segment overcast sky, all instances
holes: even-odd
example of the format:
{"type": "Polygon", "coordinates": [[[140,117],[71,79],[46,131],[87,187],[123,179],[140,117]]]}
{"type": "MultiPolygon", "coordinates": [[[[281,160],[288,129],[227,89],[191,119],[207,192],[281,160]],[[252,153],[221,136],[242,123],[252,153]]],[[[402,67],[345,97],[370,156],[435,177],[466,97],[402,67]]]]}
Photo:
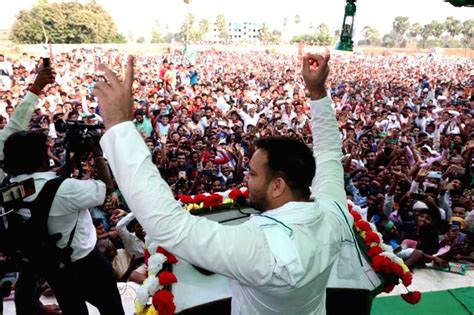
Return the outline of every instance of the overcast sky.
{"type": "MultiPolygon", "coordinates": [[[[298,28],[298,33],[304,32],[311,23],[315,26],[321,23],[327,23],[334,29],[341,27],[344,11],[345,0],[243,0],[236,1],[224,0],[194,0],[189,7],[180,0],[96,0],[109,12],[116,22],[118,29],[126,35],[131,31],[136,35],[148,35],[155,19],[159,20],[162,26],[167,25],[171,31],[178,31],[186,14],[191,11],[197,19],[206,18],[213,22],[216,15],[221,13],[225,15],[228,21],[266,22],[273,29],[281,29],[284,17],[288,17],[290,24],[288,28],[289,32],[297,32],[296,26],[292,25],[295,14],[301,15],[301,22],[298,28]]],[[[409,17],[411,22],[427,23],[433,20],[444,21],[449,15],[463,21],[474,17],[474,8],[457,8],[441,0],[357,0],[356,30],[360,32],[364,26],[370,25],[376,27],[384,34],[390,31],[392,22],[395,17],[400,15],[409,17]]],[[[9,29],[20,9],[27,9],[33,6],[36,0],[2,0],[0,24],[0,29],[9,29]]],[[[82,0],[78,2],[87,2],[82,0]]]]}

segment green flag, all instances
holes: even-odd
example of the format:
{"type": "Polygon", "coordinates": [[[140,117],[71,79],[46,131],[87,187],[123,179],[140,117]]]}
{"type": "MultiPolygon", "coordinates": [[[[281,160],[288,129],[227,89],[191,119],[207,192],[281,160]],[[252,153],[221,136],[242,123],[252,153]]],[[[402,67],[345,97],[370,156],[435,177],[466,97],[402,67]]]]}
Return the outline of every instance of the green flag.
{"type": "Polygon", "coordinates": [[[184,47],[183,54],[184,58],[192,65],[194,65],[196,61],[197,53],[187,42],[184,47]]]}

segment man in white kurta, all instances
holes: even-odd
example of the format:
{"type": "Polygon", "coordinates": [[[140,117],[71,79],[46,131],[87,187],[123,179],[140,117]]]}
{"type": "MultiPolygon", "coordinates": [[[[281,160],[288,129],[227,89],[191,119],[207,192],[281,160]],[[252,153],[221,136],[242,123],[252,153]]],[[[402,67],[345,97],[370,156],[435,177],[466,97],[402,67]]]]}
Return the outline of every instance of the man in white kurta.
{"type": "Polygon", "coordinates": [[[196,265],[234,279],[232,290],[232,314],[325,314],[325,294],[328,281],[334,263],[338,257],[343,242],[352,242],[351,233],[345,238],[342,231],[347,224],[336,204],[345,209],[346,199],[343,184],[342,154],[337,122],[331,106],[331,99],[326,96],[324,85],[329,70],[327,63],[330,57],[313,56],[319,63],[318,71],[309,69],[310,58],[306,57],[303,72],[312,99],[311,103],[314,143],[314,153],[317,169],[312,190],[315,201],[290,201],[276,208],[267,209],[260,215],[252,217],[248,222],[235,226],[225,226],[207,219],[191,215],[175,200],[169,187],[159,174],[146,145],[129,118],[129,100],[133,78],[133,58],[129,59],[124,83],[119,82],[111,70],[103,68],[110,82],[99,85],[95,92],[99,99],[105,124],[108,130],[100,141],[120,189],[128,204],[150,239],[182,259],[196,265]]]}

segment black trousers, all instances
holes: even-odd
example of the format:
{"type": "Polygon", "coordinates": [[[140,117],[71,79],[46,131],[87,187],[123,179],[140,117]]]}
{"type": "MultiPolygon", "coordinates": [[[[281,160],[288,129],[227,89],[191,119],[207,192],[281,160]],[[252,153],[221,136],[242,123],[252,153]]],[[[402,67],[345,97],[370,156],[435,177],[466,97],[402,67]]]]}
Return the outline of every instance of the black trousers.
{"type": "Polygon", "coordinates": [[[326,291],[326,309],[327,315],[334,315],[347,314],[349,311],[351,314],[364,315],[370,315],[372,303],[372,299],[370,297],[370,290],[349,289],[329,288],[326,291]]]}
{"type": "Polygon", "coordinates": [[[20,266],[19,275],[15,288],[15,306],[17,315],[40,315],[40,303],[39,299],[41,294],[41,291],[38,285],[38,273],[36,269],[30,264],[25,264],[20,266]]]}
{"type": "Polygon", "coordinates": [[[95,248],[90,254],[62,269],[57,268],[53,263],[45,267],[44,274],[46,280],[54,292],[63,315],[81,315],[88,314],[86,301],[98,308],[100,313],[106,315],[124,315],[121,299],[111,265],[102,254],[95,248]]]}

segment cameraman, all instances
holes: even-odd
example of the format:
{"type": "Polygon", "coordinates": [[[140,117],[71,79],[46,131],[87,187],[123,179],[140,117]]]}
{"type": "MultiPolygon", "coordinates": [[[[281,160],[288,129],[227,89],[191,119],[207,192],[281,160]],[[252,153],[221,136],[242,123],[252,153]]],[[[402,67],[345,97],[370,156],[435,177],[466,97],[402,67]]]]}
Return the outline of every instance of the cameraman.
{"type": "MultiPolygon", "coordinates": [[[[30,121],[40,94],[46,85],[50,84],[55,82],[55,71],[51,68],[40,68],[34,82],[29,89],[21,104],[16,107],[8,123],[0,132],[0,160],[4,159],[3,151],[5,140],[12,134],[19,131],[26,130],[30,121]]],[[[21,291],[29,295],[24,297],[29,301],[22,300],[23,303],[17,303],[17,314],[32,314],[35,312],[54,313],[53,309],[54,305],[42,305],[37,297],[35,297],[36,285],[36,277],[29,273],[26,280],[25,275],[23,273],[22,281],[29,282],[27,292],[30,288],[31,292],[26,293],[25,291],[21,291]]],[[[0,182],[3,182],[5,175],[3,169],[0,167],[0,182]]],[[[15,294],[15,302],[19,299],[15,294]]],[[[17,284],[17,293],[23,289],[18,290],[18,282],[17,284]]],[[[0,307],[3,305],[0,302],[0,307]]]]}
{"type": "MultiPolygon", "coordinates": [[[[95,247],[97,239],[91,216],[87,208],[101,205],[105,202],[106,193],[111,193],[113,189],[111,178],[105,161],[98,146],[94,146],[91,150],[94,158],[97,170],[97,180],[79,180],[68,178],[60,185],[52,203],[47,222],[47,226],[49,235],[61,234],[61,238],[56,243],[57,248],[64,248],[70,245],[72,250],[69,261],[64,268],[60,268],[58,262],[47,255],[39,259],[41,267],[35,264],[35,273],[44,276],[46,280],[55,293],[63,314],[88,314],[86,301],[97,307],[102,314],[124,314],[121,300],[110,264],[105,258],[95,247]]],[[[49,171],[49,163],[46,134],[33,131],[23,131],[12,134],[4,143],[4,171],[12,175],[11,182],[20,182],[34,178],[35,193],[24,199],[25,203],[35,200],[45,184],[50,180],[57,177],[55,173],[49,171]]]]}

